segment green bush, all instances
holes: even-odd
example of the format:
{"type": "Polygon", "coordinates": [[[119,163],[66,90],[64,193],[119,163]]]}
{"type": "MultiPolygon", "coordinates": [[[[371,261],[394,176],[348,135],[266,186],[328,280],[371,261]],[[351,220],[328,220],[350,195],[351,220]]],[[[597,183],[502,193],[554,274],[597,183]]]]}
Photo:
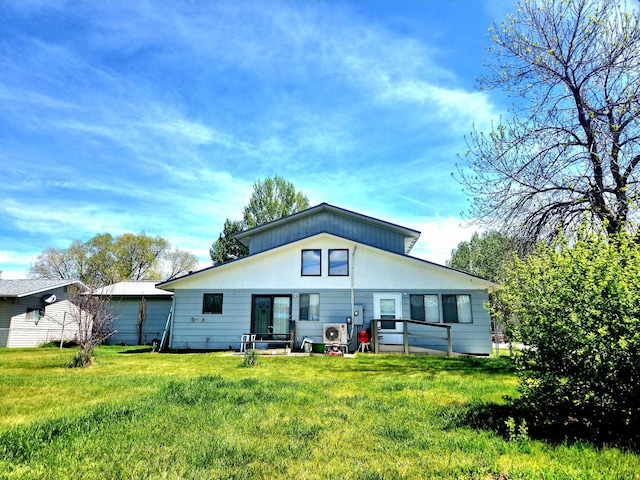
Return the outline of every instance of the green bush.
{"type": "Polygon", "coordinates": [[[71,361],[68,366],[71,368],[82,368],[87,367],[93,365],[95,358],[95,353],[92,349],[88,350],[80,349],[71,361]]]}
{"type": "Polygon", "coordinates": [[[564,238],[549,246],[542,245],[524,261],[518,259],[509,273],[501,298],[509,307],[511,314],[509,326],[515,341],[524,343],[524,349],[515,356],[519,380],[520,406],[531,415],[529,425],[566,432],[595,440],[610,441],[614,439],[637,437],[640,426],[640,291],[640,248],[628,235],[621,234],[614,239],[584,232],[570,245],[564,238]]]}
{"type": "Polygon", "coordinates": [[[242,367],[256,367],[258,364],[258,354],[253,350],[247,350],[244,355],[243,360],[240,365],[242,367]]]}

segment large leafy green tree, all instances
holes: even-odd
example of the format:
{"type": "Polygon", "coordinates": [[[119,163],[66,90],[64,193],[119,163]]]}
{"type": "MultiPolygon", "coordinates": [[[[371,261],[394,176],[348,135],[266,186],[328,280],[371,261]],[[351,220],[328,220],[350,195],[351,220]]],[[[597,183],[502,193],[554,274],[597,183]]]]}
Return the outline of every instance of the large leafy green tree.
{"type": "Polygon", "coordinates": [[[518,253],[522,246],[521,242],[496,231],[488,231],[480,234],[475,231],[469,241],[460,242],[456,248],[452,250],[450,259],[445,262],[447,266],[491,280],[498,283],[504,280],[504,270],[509,261],[518,253]]]}
{"type": "Polygon", "coordinates": [[[237,259],[248,255],[248,249],[234,238],[236,234],[248,228],[253,228],[259,225],[273,221],[305,209],[309,207],[309,200],[302,192],[296,191],[295,186],[290,182],[277,175],[272,178],[254,182],[254,189],[248,204],[244,207],[242,220],[236,220],[226,219],[223,229],[218,238],[212,245],[210,249],[210,255],[214,265],[237,259]]]}
{"type": "Polygon", "coordinates": [[[490,28],[491,43],[488,49],[489,74],[479,80],[481,88],[503,90],[517,99],[508,115],[488,132],[474,131],[468,140],[467,164],[459,168],[459,178],[473,199],[468,216],[494,228],[533,239],[555,235],[560,224],[565,232],[576,229],[586,216],[593,225],[602,225],[609,234],[626,229],[633,219],[640,200],[639,166],[640,162],[640,22],[636,8],[608,0],[523,0],[516,5],[516,13],[490,28]]]}
{"type": "Polygon", "coordinates": [[[188,252],[175,247],[173,250],[167,250],[164,255],[164,259],[162,271],[162,276],[163,280],[169,280],[188,273],[197,269],[199,263],[196,256],[188,252]]]}
{"type": "MultiPolygon", "coordinates": [[[[526,255],[527,247],[526,243],[517,238],[511,237],[492,230],[480,234],[475,232],[469,241],[460,242],[456,248],[452,250],[451,258],[445,262],[447,266],[502,284],[505,280],[505,271],[516,257],[526,255]]],[[[500,334],[509,334],[509,325],[504,320],[509,314],[509,305],[503,301],[500,290],[489,293],[489,303],[491,310],[492,331],[496,334],[495,339],[501,340],[500,334]]]]}
{"type": "Polygon", "coordinates": [[[237,221],[226,219],[223,229],[219,236],[210,249],[210,255],[214,265],[220,264],[243,257],[248,255],[248,248],[234,238],[237,233],[239,233],[245,229],[245,225],[243,221],[237,221]]]}
{"type": "Polygon", "coordinates": [[[158,236],[154,237],[150,237],[143,233],[138,235],[129,233],[125,233],[116,238],[112,245],[111,252],[115,259],[116,274],[118,278],[135,280],[152,279],[160,279],[162,276],[159,270],[161,257],[168,252],[170,246],[168,241],[158,236]]]}
{"type": "Polygon", "coordinates": [[[137,235],[128,233],[114,237],[108,233],[96,235],[86,242],[76,240],[66,249],[49,248],[42,252],[29,270],[29,276],[33,278],[49,278],[78,279],[87,285],[94,287],[102,286],[126,280],[157,280],[174,277],[197,267],[197,259],[193,254],[177,249],[171,251],[169,242],[161,237],[152,237],[142,233],[137,235]]]}
{"type": "Polygon", "coordinates": [[[254,182],[254,190],[248,204],[244,209],[243,218],[246,228],[252,228],[292,214],[309,207],[309,200],[303,193],[296,190],[293,184],[282,177],[276,175],[274,178],[268,178],[263,181],[254,182]]]}
{"type": "Polygon", "coordinates": [[[640,248],[625,232],[610,238],[603,234],[588,234],[583,232],[570,244],[561,237],[552,245],[539,244],[536,250],[524,260],[517,260],[513,268],[508,270],[502,298],[510,307],[510,329],[515,340],[525,346],[516,356],[522,405],[531,417],[530,425],[558,430],[568,427],[586,432],[594,439],[607,440],[638,434],[640,430],[640,303],[640,248]]]}

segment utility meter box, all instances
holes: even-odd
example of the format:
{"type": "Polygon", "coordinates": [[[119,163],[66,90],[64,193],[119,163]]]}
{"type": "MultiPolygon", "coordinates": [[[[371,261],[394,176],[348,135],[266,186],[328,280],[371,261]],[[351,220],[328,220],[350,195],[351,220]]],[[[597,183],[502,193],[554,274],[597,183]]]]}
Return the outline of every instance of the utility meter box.
{"type": "Polygon", "coordinates": [[[352,321],[354,326],[362,326],[364,323],[364,306],[362,305],[354,305],[354,311],[352,315],[352,321]]]}

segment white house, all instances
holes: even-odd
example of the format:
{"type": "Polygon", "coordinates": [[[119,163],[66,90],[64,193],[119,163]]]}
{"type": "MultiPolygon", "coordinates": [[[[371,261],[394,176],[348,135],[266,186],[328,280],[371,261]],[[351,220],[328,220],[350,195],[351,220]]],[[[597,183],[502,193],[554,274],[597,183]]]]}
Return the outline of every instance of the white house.
{"type": "Polygon", "coordinates": [[[373,318],[378,320],[380,342],[393,351],[394,345],[402,345],[404,324],[398,319],[413,319],[412,328],[424,321],[424,331],[409,338],[411,345],[440,349],[447,349],[440,330],[450,329],[454,352],[487,354],[491,352],[490,318],[483,306],[489,291],[498,285],[484,279],[410,256],[410,252],[421,232],[323,203],[292,215],[238,234],[237,238],[249,248],[249,256],[220,265],[207,268],[157,285],[161,289],[174,292],[174,306],[169,347],[181,349],[239,349],[242,334],[254,334],[259,339],[287,339],[290,335],[296,348],[306,338],[323,343],[327,328],[338,327],[340,343],[347,343],[352,351],[356,348],[356,335],[359,330],[369,329],[373,318]],[[446,328],[426,328],[432,324],[446,328]]]}
{"type": "Polygon", "coordinates": [[[67,340],[73,339],[77,335],[78,327],[73,314],[75,307],[69,300],[69,287],[74,286],[82,290],[87,289],[81,282],[73,280],[54,280],[34,279],[32,280],[0,280],[0,347],[31,347],[63,338],[67,340]]]}
{"type": "Polygon", "coordinates": [[[93,295],[104,295],[108,296],[114,311],[118,313],[112,327],[115,332],[108,340],[108,344],[122,344],[127,345],[150,344],[155,339],[161,339],[172,304],[173,293],[155,287],[156,281],[123,281],[97,289],[93,295]],[[141,329],[138,322],[139,318],[142,319],[141,329]]]}

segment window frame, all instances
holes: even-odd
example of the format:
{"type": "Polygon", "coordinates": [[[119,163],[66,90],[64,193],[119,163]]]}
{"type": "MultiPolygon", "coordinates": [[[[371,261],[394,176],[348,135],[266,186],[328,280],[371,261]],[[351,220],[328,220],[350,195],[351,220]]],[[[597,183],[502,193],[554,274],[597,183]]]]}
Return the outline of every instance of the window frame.
{"type": "Polygon", "coordinates": [[[224,294],[222,293],[203,293],[202,314],[210,315],[209,314],[215,315],[219,315],[223,314],[224,294]],[[215,297],[219,297],[219,312],[215,305],[218,303],[215,299],[215,297]],[[207,311],[208,303],[211,307],[211,311],[207,311]],[[207,303],[207,298],[212,297],[211,301],[207,303]]]}
{"type": "Polygon", "coordinates": [[[460,324],[473,324],[473,313],[471,299],[471,294],[442,294],[442,322],[444,323],[451,324],[455,323],[460,324]],[[468,297],[469,313],[469,321],[460,321],[459,300],[462,297],[468,297]],[[448,317],[451,311],[452,310],[448,310],[445,314],[445,304],[449,305],[449,309],[451,305],[455,306],[455,321],[448,317]],[[455,299],[455,302],[449,302],[452,297],[455,299]]]}
{"type": "Polygon", "coordinates": [[[25,314],[25,320],[32,321],[37,324],[41,318],[45,315],[45,313],[44,309],[35,308],[31,307],[27,307],[25,314]]]}
{"type": "MultiPolygon", "coordinates": [[[[340,248],[338,249],[328,249],[328,276],[349,276],[349,249],[340,248]],[[332,273],[332,262],[331,257],[334,252],[346,252],[346,260],[345,273],[332,273]]],[[[333,268],[334,270],[339,267],[334,266],[333,268]]]]}
{"type": "Polygon", "coordinates": [[[322,249],[301,249],[301,268],[300,270],[301,276],[308,276],[317,277],[322,275],[322,249]],[[318,273],[305,273],[305,252],[317,252],[319,257],[317,269],[318,273]]]}
{"type": "Polygon", "coordinates": [[[298,317],[300,321],[320,321],[320,293],[311,292],[309,293],[303,293],[299,294],[299,317],[298,317]],[[311,299],[314,295],[317,300],[317,318],[313,318],[310,314],[311,308],[312,306],[311,299]],[[303,297],[307,297],[306,307],[307,314],[303,316],[303,297]]]}
{"type": "Polygon", "coordinates": [[[412,320],[421,321],[427,323],[442,323],[442,318],[440,315],[440,303],[441,305],[440,295],[435,293],[417,293],[415,294],[410,294],[410,316],[412,320]],[[436,307],[435,311],[438,318],[430,318],[427,314],[427,308],[426,297],[435,297],[436,301],[436,307]],[[414,315],[417,309],[420,309],[420,315],[414,315]]]}

